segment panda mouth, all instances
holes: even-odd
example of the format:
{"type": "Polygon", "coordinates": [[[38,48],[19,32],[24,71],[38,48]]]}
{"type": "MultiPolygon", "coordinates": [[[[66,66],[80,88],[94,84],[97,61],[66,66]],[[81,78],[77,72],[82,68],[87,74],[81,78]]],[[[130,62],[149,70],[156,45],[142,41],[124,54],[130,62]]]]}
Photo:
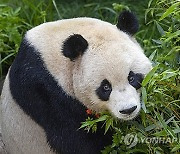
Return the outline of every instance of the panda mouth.
{"type": "Polygon", "coordinates": [[[137,105],[130,108],[118,111],[122,114],[129,115],[130,115],[136,110],[137,106],[137,105]]]}
{"type": "MultiPolygon", "coordinates": [[[[126,121],[135,119],[138,115],[139,111],[137,112],[136,108],[132,113],[128,114],[124,113],[125,114],[122,113],[120,117],[115,115],[114,116],[114,117],[119,119],[120,120],[125,120],[126,121]]],[[[94,118],[99,118],[101,114],[100,113],[96,113],[96,112],[90,109],[86,109],[86,112],[87,116],[94,118]]]]}
{"type": "Polygon", "coordinates": [[[118,118],[124,120],[126,121],[135,119],[139,114],[140,111],[136,109],[137,110],[135,110],[130,114],[120,114],[122,115],[118,118]]]}

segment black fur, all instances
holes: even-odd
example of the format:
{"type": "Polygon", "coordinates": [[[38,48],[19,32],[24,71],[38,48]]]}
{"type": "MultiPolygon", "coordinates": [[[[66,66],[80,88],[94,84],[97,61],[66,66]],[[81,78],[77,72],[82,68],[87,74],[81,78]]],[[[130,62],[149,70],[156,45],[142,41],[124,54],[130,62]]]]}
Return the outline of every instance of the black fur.
{"type": "Polygon", "coordinates": [[[109,99],[110,93],[111,95],[112,87],[110,83],[107,79],[104,79],[101,83],[99,88],[96,90],[96,94],[98,95],[99,99],[101,99],[103,101],[108,101],[109,99]],[[107,86],[109,89],[110,90],[107,90],[103,87],[107,86]]]}
{"type": "Polygon", "coordinates": [[[83,54],[88,47],[88,43],[82,36],[78,34],[73,34],[75,35],[72,35],[64,41],[64,43],[62,51],[65,57],[71,58],[70,59],[71,61],[75,60],[78,56],[83,54]]]}
{"type": "Polygon", "coordinates": [[[112,139],[111,137],[111,133],[104,136],[104,129],[100,129],[95,133],[88,133],[82,129],[78,129],[83,121],[87,118],[86,109],[79,101],[66,94],[61,87],[46,68],[46,67],[42,60],[40,53],[31,45],[30,45],[26,39],[24,39],[20,47],[19,52],[10,70],[9,78],[10,82],[10,90],[12,95],[16,102],[23,110],[27,114],[44,129],[47,137],[47,141],[51,149],[57,153],[66,154],[97,154],[107,145],[111,144],[112,139]]]}
{"type": "Polygon", "coordinates": [[[123,11],[119,16],[117,26],[119,29],[131,35],[135,34],[138,30],[139,28],[138,20],[137,20],[136,16],[132,13],[128,11],[123,11]]]}
{"type": "Polygon", "coordinates": [[[126,114],[130,115],[137,107],[138,106],[133,106],[133,107],[119,111],[121,114],[126,114]]]}
{"type": "Polygon", "coordinates": [[[143,75],[140,73],[136,73],[136,74],[132,71],[130,71],[128,77],[129,84],[131,85],[136,89],[137,89],[141,88],[141,84],[143,80],[143,75]]]}

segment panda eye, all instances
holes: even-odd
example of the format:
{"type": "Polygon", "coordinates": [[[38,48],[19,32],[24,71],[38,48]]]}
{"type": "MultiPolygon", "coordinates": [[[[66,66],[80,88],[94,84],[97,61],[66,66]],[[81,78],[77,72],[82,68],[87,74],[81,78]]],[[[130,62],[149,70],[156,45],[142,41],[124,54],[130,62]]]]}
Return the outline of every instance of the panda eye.
{"type": "Polygon", "coordinates": [[[135,74],[134,72],[130,71],[128,77],[129,84],[133,86],[135,89],[139,89],[141,86],[141,84],[143,80],[143,75],[139,73],[137,73],[135,74]]]}
{"type": "Polygon", "coordinates": [[[96,89],[96,93],[100,100],[104,101],[108,101],[109,98],[112,90],[112,87],[110,83],[107,79],[104,79],[100,84],[100,86],[96,89]]]}
{"type": "Polygon", "coordinates": [[[134,79],[133,75],[132,77],[131,75],[128,80],[129,80],[130,83],[133,83],[134,79]]]}
{"type": "Polygon", "coordinates": [[[104,91],[108,91],[111,90],[110,86],[107,84],[103,86],[104,91]]]}

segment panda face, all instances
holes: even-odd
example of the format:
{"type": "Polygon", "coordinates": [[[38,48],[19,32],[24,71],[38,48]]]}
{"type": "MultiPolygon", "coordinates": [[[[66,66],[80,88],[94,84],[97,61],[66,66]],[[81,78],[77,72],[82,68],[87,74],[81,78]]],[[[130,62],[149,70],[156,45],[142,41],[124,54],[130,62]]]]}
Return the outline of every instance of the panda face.
{"type": "Polygon", "coordinates": [[[79,100],[84,106],[97,112],[100,112],[106,110],[110,111],[115,117],[125,120],[133,119],[138,113],[141,107],[140,100],[140,89],[143,78],[151,69],[151,64],[147,57],[144,55],[143,51],[132,35],[137,31],[138,27],[137,21],[132,13],[128,12],[124,12],[120,15],[118,24],[114,25],[97,19],[87,18],[80,18],[61,20],[56,22],[46,23],[38,26],[27,32],[26,37],[35,48],[39,51],[42,58],[47,69],[57,82],[67,94],[79,100]]]}
{"type": "Polygon", "coordinates": [[[76,64],[76,68],[74,72],[74,85],[75,95],[84,105],[93,110],[100,112],[106,110],[110,111],[114,116],[120,119],[124,120],[128,120],[132,119],[137,116],[139,112],[141,107],[140,98],[140,93],[141,83],[144,77],[151,69],[151,64],[148,59],[144,54],[142,50],[138,44],[130,37],[126,33],[119,32],[120,36],[114,40],[107,40],[107,42],[97,47],[90,44],[87,50],[84,54],[79,60],[76,64]]]}

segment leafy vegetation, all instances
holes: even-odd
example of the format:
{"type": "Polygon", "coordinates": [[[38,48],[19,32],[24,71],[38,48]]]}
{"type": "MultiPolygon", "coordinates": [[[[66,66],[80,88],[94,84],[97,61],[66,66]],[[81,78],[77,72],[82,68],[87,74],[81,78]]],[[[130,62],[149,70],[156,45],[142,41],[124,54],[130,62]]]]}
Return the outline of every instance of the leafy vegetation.
{"type": "Polygon", "coordinates": [[[117,2],[108,0],[104,2],[103,0],[96,0],[92,2],[91,0],[71,1],[68,3],[63,1],[57,3],[53,0],[35,1],[37,0],[27,1],[29,0],[15,1],[9,0],[0,5],[0,68],[1,77],[6,74],[7,70],[11,64],[17,52],[23,35],[29,29],[44,22],[65,18],[69,18],[81,16],[86,16],[98,18],[114,23],[116,22],[117,16],[120,11],[126,9],[135,11],[140,19],[140,30],[135,36],[145,50],[146,54],[152,62],[154,67],[150,73],[145,78],[142,84],[142,110],[139,117],[135,121],[121,122],[114,118],[108,113],[101,113],[99,118],[96,119],[88,118],[87,121],[82,123],[81,129],[96,132],[98,122],[104,123],[105,127],[105,133],[110,129],[114,131],[113,140],[113,144],[105,148],[102,153],[106,154],[109,153],[113,154],[120,153],[180,153],[180,29],[180,2],[176,0],[154,0],[136,1],[130,0],[117,2]]]}
{"type": "Polygon", "coordinates": [[[2,77],[2,73],[3,69],[7,69],[12,62],[12,58],[13,59],[15,54],[17,53],[21,39],[21,34],[23,27],[22,23],[21,25],[22,19],[21,19],[18,17],[19,9],[13,10],[12,8],[8,7],[5,5],[1,5],[0,8],[0,22],[1,20],[0,27],[0,59],[1,57],[0,66],[0,73],[2,77]]]}

